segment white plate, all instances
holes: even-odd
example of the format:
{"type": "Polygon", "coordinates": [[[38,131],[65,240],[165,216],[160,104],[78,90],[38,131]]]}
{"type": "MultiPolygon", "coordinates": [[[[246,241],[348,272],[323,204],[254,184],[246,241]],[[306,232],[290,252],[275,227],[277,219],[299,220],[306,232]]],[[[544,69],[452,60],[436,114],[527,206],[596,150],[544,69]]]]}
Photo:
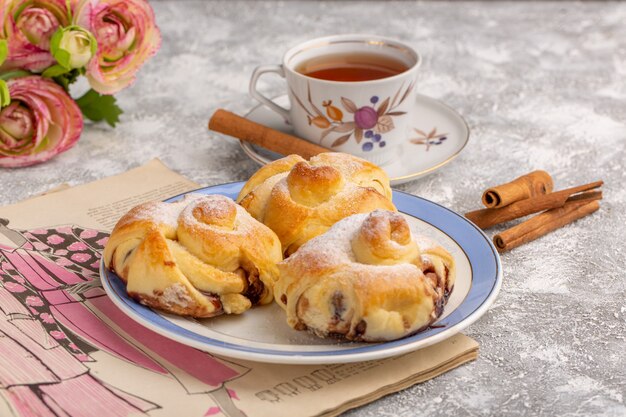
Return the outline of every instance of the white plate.
{"type": "MultiPolygon", "coordinates": [[[[404,144],[398,147],[398,155],[396,159],[382,166],[391,179],[391,185],[396,185],[411,181],[433,172],[450,162],[463,150],[469,139],[469,128],[466,122],[456,111],[439,101],[423,95],[417,95],[414,128],[404,144]]],[[[253,121],[280,131],[293,134],[292,127],[285,122],[279,115],[261,104],[251,110],[245,117],[253,121]]],[[[243,150],[250,158],[263,165],[283,156],[244,141],[240,141],[243,150]]],[[[288,97],[284,95],[274,99],[280,106],[289,107],[288,97]]]]}
{"type": "MultiPolygon", "coordinates": [[[[101,275],[103,286],[113,302],[132,319],[160,334],[187,345],[212,353],[246,360],[290,364],[316,364],[364,361],[395,356],[419,349],[450,337],[469,325],[485,313],[494,300],[499,290],[502,275],[499,257],[491,242],[478,228],[461,216],[439,205],[409,194],[394,191],[394,203],[406,217],[414,233],[432,238],[449,250],[456,260],[457,270],[456,284],[442,316],[436,324],[424,331],[409,337],[391,342],[371,344],[342,342],[332,339],[322,339],[309,333],[291,329],[287,324],[285,314],[277,304],[254,308],[238,316],[221,316],[209,319],[195,320],[156,311],[139,304],[127,295],[124,284],[115,274],[101,266],[101,275]]],[[[220,194],[235,198],[244,183],[240,182],[204,188],[193,192],[209,194],[220,194]]],[[[167,201],[174,201],[182,196],[178,196],[167,201]]]]}

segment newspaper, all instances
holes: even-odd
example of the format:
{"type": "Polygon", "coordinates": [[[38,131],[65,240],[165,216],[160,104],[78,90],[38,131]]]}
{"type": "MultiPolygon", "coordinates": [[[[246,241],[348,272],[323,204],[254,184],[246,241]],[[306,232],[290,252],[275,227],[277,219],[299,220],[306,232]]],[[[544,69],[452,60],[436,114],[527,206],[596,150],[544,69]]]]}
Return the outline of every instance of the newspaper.
{"type": "Polygon", "coordinates": [[[257,363],[215,356],[171,341],[135,323],[113,305],[99,283],[98,270],[100,254],[117,219],[131,207],[144,201],[161,199],[197,188],[197,184],[170,170],[157,159],[120,175],[76,187],[61,186],[45,194],[0,209],[0,416],[175,416],[331,416],[436,376],[477,357],[478,343],[461,334],[433,346],[398,357],[360,363],[298,366],[257,363]]]}

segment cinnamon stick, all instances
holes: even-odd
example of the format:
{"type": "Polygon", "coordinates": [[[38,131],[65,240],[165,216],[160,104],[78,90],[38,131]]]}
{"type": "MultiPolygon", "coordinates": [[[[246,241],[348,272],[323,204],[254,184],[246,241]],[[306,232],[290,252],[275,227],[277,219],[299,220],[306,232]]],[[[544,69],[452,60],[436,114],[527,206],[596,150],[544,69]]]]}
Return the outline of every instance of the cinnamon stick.
{"type": "Polygon", "coordinates": [[[601,192],[587,192],[599,187],[604,183],[600,181],[595,182],[539,196],[518,201],[504,207],[491,209],[482,209],[466,213],[465,217],[472,221],[479,227],[483,229],[511,220],[542,211],[563,206],[567,201],[576,200],[586,200],[591,201],[603,198],[601,192]],[[578,192],[583,194],[576,195],[578,192]]]}
{"type": "Polygon", "coordinates": [[[504,252],[536,239],[554,230],[592,213],[599,209],[599,202],[597,201],[576,200],[568,202],[562,207],[549,210],[494,236],[493,240],[499,252],[504,252]]]}
{"type": "Polygon", "coordinates": [[[208,129],[218,132],[252,143],[283,155],[297,154],[306,159],[323,152],[328,152],[329,150],[320,146],[299,138],[259,124],[222,109],[217,109],[209,121],[208,129]]]}
{"type": "Polygon", "coordinates": [[[553,181],[550,175],[546,171],[538,170],[517,178],[511,182],[487,189],[483,194],[482,199],[483,204],[488,208],[496,208],[506,206],[514,202],[544,194],[550,193],[553,188],[553,181]]]}

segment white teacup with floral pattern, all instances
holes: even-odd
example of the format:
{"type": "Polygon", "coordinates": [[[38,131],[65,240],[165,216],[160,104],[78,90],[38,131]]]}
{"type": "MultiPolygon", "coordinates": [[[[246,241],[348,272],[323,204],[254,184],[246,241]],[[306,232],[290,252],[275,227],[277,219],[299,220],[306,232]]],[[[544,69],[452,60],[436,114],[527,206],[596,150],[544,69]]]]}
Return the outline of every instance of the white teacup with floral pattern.
{"type": "Polygon", "coordinates": [[[296,135],[334,151],[350,153],[381,165],[394,159],[399,151],[398,146],[405,141],[410,131],[410,120],[415,109],[417,72],[421,62],[419,54],[409,46],[383,37],[368,35],[337,35],[307,41],[287,51],[281,65],[258,66],[253,72],[250,84],[251,96],[278,113],[294,128],[296,135]],[[346,82],[313,78],[295,71],[300,64],[316,57],[333,54],[351,54],[356,53],[379,54],[401,61],[409,69],[396,75],[375,80],[346,82]],[[286,79],[291,107],[287,110],[260,93],[256,87],[260,75],[273,72],[286,79]]]}

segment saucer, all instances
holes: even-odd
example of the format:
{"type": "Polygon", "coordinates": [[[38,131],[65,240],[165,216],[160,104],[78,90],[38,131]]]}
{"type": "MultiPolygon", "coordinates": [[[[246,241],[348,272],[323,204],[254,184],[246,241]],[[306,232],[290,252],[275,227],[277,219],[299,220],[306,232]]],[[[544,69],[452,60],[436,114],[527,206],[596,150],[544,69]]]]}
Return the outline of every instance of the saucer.
{"type": "MultiPolygon", "coordinates": [[[[391,180],[391,185],[398,185],[424,176],[437,170],[453,160],[463,150],[469,139],[469,128],[465,120],[454,110],[438,100],[418,94],[415,104],[417,108],[412,130],[404,143],[398,147],[398,153],[397,158],[381,166],[387,173],[391,180]]],[[[260,104],[245,115],[247,119],[283,132],[293,134],[292,127],[279,115],[260,104]]],[[[259,164],[264,165],[283,156],[250,143],[240,141],[241,146],[246,154],[259,164]]],[[[290,106],[287,94],[273,99],[278,104],[285,107],[290,106]]]]}

